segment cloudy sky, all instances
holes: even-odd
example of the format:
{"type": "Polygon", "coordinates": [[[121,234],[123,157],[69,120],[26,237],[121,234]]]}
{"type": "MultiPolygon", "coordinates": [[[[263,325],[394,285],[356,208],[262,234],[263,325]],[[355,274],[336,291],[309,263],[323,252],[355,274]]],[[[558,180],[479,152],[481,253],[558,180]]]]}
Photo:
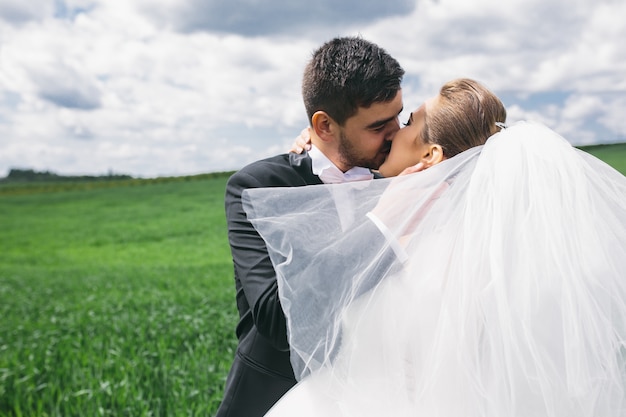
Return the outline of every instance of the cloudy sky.
{"type": "Polygon", "coordinates": [[[111,172],[143,177],[191,174],[238,169],[250,161],[285,151],[307,122],[300,96],[301,72],[312,51],[330,38],[341,35],[359,35],[380,45],[400,61],[407,73],[403,84],[405,109],[413,110],[447,80],[462,76],[477,79],[495,91],[503,100],[509,112],[509,122],[522,119],[541,120],[576,145],[626,141],[626,24],[626,2],[622,0],[321,0],[314,1],[277,0],[0,0],[0,176],[5,176],[11,168],[29,168],[65,174],[104,174],[111,172]]]}

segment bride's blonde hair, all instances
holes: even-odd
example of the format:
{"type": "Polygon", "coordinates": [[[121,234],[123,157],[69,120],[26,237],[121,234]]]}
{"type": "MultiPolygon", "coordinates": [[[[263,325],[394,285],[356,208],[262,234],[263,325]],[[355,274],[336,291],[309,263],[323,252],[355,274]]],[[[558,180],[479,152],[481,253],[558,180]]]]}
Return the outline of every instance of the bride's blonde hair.
{"type": "Polygon", "coordinates": [[[443,85],[439,93],[439,101],[426,114],[422,137],[425,142],[438,144],[442,147],[445,158],[449,158],[472,147],[484,144],[488,138],[501,129],[495,123],[506,123],[506,109],[498,97],[483,85],[471,79],[461,78],[450,81],[443,85]]]}

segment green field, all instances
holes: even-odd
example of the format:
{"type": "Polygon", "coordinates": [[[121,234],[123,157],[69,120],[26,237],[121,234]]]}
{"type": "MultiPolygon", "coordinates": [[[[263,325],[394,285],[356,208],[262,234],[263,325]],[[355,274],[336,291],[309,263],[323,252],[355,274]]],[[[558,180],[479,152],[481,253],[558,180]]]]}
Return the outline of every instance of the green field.
{"type": "Polygon", "coordinates": [[[580,148],[604,161],[608,164],[612,166],[626,176],[626,143],[617,143],[619,144],[605,145],[599,145],[583,147],[580,148]]]}
{"type": "Polygon", "coordinates": [[[103,183],[89,189],[88,184],[65,184],[71,191],[59,191],[59,185],[50,185],[25,194],[0,195],[0,394],[0,416],[208,416],[216,409],[235,346],[234,326],[236,322],[232,268],[227,240],[223,204],[225,177],[212,179],[157,183],[135,181],[109,188],[103,183]]]}
{"type": "MultiPolygon", "coordinates": [[[[0,408],[0,416],[210,416],[216,410],[236,344],[234,329],[237,320],[231,262],[223,210],[223,199],[226,176],[219,175],[180,179],[140,180],[96,182],[0,185],[0,408]]],[[[608,161],[626,175],[626,144],[585,149],[608,161]]]]}

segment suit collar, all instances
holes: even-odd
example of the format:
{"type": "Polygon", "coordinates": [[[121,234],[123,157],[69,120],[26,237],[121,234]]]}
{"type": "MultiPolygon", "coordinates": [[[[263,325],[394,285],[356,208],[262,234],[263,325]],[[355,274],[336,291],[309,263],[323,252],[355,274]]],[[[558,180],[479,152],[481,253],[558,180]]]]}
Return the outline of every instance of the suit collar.
{"type": "Polygon", "coordinates": [[[318,176],[313,174],[312,169],[312,161],[308,153],[306,151],[301,154],[292,153],[294,152],[289,153],[289,163],[300,176],[309,184],[321,184],[323,183],[318,176]]]}

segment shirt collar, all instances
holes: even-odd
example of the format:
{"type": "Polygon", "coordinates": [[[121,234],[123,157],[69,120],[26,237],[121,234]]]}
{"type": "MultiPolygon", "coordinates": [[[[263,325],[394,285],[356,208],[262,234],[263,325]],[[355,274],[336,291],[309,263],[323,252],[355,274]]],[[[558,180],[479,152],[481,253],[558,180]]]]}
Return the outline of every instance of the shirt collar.
{"type": "Polygon", "coordinates": [[[312,145],[309,155],[312,161],[312,168],[313,174],[318,175],[324,183],[338,183],[365,180],[373,179],[373,174],[369,169],[361,167],[354,167],[344,173],[331,162],[319,149],[312,145]]]}

